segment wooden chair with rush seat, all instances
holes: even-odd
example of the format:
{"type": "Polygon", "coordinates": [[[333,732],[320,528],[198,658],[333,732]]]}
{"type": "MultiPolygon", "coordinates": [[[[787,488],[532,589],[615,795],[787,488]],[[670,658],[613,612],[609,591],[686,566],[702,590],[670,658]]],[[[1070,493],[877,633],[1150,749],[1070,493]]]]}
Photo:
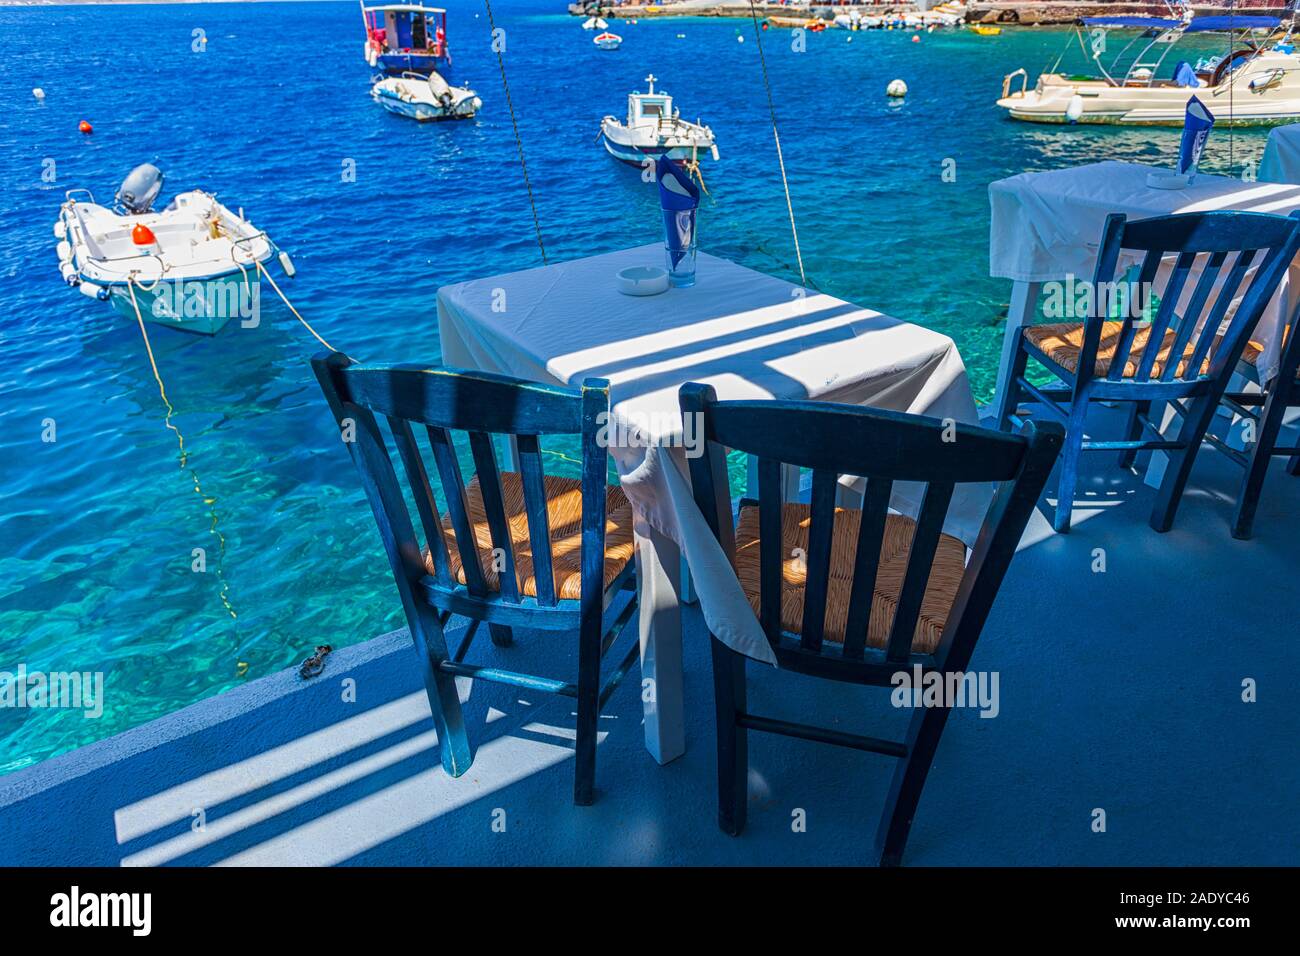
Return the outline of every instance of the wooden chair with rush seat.
{"type": "MultiPolygon", "coordinates": [[[[1063,429],[1055,423],[1027,424],[1019,436],[960,424],[948,437],[944,421],[850,406],[814,402],[718,401],[712,387],[691,382],[679,391],[683,416],[695,416],[705,453],[689,461],[695,501],[730,558],[781,669],[839,681],[888,688],[895,674],[919,666],[925,674],[963,672],[1063,441],[1063,429]],[[955,487],[969,482],[999,484],[968,562],[964,543],[941,532],[955,487]],[[733,523],[724,451],[730,447],[758,457],[758,501],[743,501],[733,523]],[[917,521],[887,511],[895,481],[927,483],[917,521]],[[783,502],[781,472],[788,465],[813,470],[809,505],[783,502]],[[863,508],[836,508],[836,494],[841,474],[867,478],[863,508]]],[[[902,742],[855,735],[749,712],[746,695],[746,658],[711,636],[715,694],[720,828],[736,836],[746,827],[749,730],[764,731],[898,757],[877,839],[880,863],[899,864],[921,792],[948,716],[948,707],[919,707],[902,742]]]]}
{"type": "Polygon", "coordinates": [[[597,440],[601,418],[609,408],[608,382],[589,378],[580,389],[562,388],[485,373],[436,368],[360,365],[339,353],[323,353],[311,363],[344,437],[378,524],[416,650],[438,734],[443,766],[452,777],[470,768],[472,753],[455,684],[456,676],[492,681],[575,698],[577,715],[574,802],[583,806],[593,801],[598,716],[606,700],[639,655],[636,639],[602,684],[600,665],[637,609],[632,510],[620,488],[606,486],[607,451],[597,440]],[[577,645],[577,680],[533,676],[464,660],[480,624],[488,624],[494,645],[510,646],[515,627],[574,634],[577,645]],[[581,480],[544,474],[541,439],[558,435],[577,436],[581,447],[581,480]],[[420,545],[377,414],[386,419],[426,541],[420,545]],[[447,511],[440,512],[413,423],[424,430],[447,511]],[[466,636],[453,654],[447,647],[443,630],[453,613],[472,620],[466,636]],[[499,469],[494,436],[514,439],[520,471],[499,469]],[[452,436],[465,434],[475,473],[466,484],[452,436]],[[625,591],[628,601],[607,624],[605,609],[625,591]]]}
{"type": "Polygon", "coordinates": [[[1194,460],[1247,342],[1300,246],[1300,212],[1289,217],[1247,212],[1184,213],[1130,222],[1121,214],[1108,215],[1101,240],[1085,321],[1023,326],[998,414],[1000,427],[1007,428],[1025,396],[1037,401],[1042,412],[1066,424],[1066,436],[1059,473],[1055,528],[1068,532],[1082,451],[1119,451],[1121,468],[1131,466],[1139,450],[1163,450],[1170,458],[1150,519],[1151,526],[1162,533],[1171,527],[1194,460]],[[1130,411],[1124,436],[1118,440],[1098,440],[1085,437],[1088,408],[1096,402],[1129,403],[1130,411]],[[1166,437],[1149,417],[1153,404],[1168,403],[1183,419],[1176,436],[1166,437]],[[1064,388],[1035,386],[1025,375],[1030,357],[1065,384],[1064,388]],[[1142,254],[1136,282],[1130,283],[1116,275],[1121,252],[1142,254]],[[1174,257],[1161,288],[1155,288],[1165,257],[1174,257]],[[1246,288],[1234,313],[1228,313],[1245,281],[1246,288]],[[1111,314],[1115,305],[1122,306],[1122,319],[1111,314]],[[1125,296],[1114,293],[1122,287],[1133,291],[1125,296]]]}

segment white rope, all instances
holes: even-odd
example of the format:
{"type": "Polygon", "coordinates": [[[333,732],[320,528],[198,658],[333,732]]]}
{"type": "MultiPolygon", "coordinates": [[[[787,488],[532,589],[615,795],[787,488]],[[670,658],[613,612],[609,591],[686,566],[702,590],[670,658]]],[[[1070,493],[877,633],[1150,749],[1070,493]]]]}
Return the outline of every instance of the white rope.
{"type": "Polygon", "coordinates": [[[761,30],[753,0],[749,0],[752,18],[769,107],[770,116],[784,193],[794,243],[801,283],[806,288],[807,282],[799,242],[796,224],[777,126],[772,92],[765,61],[761,38],[761,30]]]}

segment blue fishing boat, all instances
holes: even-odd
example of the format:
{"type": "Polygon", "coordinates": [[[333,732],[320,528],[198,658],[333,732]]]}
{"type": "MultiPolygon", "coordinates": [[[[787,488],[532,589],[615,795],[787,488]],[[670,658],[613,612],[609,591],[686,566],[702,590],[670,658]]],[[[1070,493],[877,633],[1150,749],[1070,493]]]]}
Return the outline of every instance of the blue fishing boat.
{"type": "Polygon", "coordinates": [[[372,69],[379,69],[390,75],[399,75],[406,72],[429,73],[436,70],[444,71],[452,64],[447,42],[447,13],[445,9],[425,6],[421,4],[390,4],[367,6],[362,2],[361,7],[366,30],[365,59],[372,69]]]}

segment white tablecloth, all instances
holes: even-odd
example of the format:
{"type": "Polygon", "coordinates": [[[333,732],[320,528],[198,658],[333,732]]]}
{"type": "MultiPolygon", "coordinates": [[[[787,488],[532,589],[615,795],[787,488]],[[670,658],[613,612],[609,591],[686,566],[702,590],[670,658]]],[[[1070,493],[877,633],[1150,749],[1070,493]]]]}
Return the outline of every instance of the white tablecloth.
{"type": "Polygon", "coordinates": [[[1292,124],[1276,128],[1270,133],[1257,175],[1259,180],[1273,183],[1292,184],[1300,184],[1300,124],[1292,124]]]}
{"type": "MultiPolygon", "coordinates": [[[[1251,183],[1225,177],[1201,174],[1185,189],[1165,190],[1149,187],[1145,180],[1152,167],[1124,162],[1109,161],[1047,172],[1025,173],[990,184],[990,274],[1027,283],[1058,280],[1070,275],[1090,280],[1106,216],[1115,211],[1136,219],[1192,211],[1237,210],[1288,215],[1300,206],[1300,186],[1260,182],[1251,183]]],[[[1300,277],[1295,263],[1251,337],[1265,349],[1259,367],[1266,380],[1276,375],[1286,321],[1300,277]]],[[[1190,297],[1194,283],[1188,282],[1183,294],[1190,297]]]]}
{"type": "MultiPolygon", "coordinates": [[[[575,384],[592,375],[610,379],[614,422],[634,426],[649,439],[637,447],[611,448],[625,490],[639,518],[682,547],[708,625],[731,648],[774,664],[770,648],[724,554],[693,503],[681,447],[682,429],[677,392],[683,382],[711,383],[721,399],[814,399],[861,404],[969,422],[978,420],[962,357],[949,337],[753,271],[706,254],[699,255],[697,286],[640,299],[617,292],[614,274],[629,265],[662,264],[662,247],[653,245],[440,288],[438,314],[444,362],[449,366],[497,371],[533,380],[575,384]]],[[[971,542],[988,497],[974,492],[954,505],[948,530],[971,542]]],[[[906,491],[891,504],[903,511],[914,511],[917,495],[906,491]]]]}

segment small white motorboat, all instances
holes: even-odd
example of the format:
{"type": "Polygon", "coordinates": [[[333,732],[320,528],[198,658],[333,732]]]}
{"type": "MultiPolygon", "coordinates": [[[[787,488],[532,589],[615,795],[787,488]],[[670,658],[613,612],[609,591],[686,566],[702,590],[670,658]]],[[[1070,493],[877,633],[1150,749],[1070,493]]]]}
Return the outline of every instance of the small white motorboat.
{"type": "Polygon", "coordinates": [[[589,17],[582,25],[583,30],[606,30],[608,26],[607,21],[600,17],[589,17]]]}
{"type": "Polygon", "coordinates": [[[216,200],[214,195],[196,189],[178,194],[162,212],[151,211],[163,185],[163,174],[147,163],[134,169],[116,193],[114,209],[97,204],[88,189],[68,190],[54,229],[62,278],[88,296],[111,302],[122,315],[135,320],[137,303],[143,320],[192,332],[215,334],[233,318],[258,321],[260,265],[277,253],[284,273],[292,278],[295,270],[286,252],[279,251],[267,234],[216,200]]]}
{"type": "Polygon", "coordinates": [[[594,45],[599,49],[604,50],[617,50],[621,44],[623,38],[613,33],[608,31],[597,35],[593,40],[594,45]]]}
{"type": "Polygon", "coordinates": [[[696,162],[706,154],[717,160],[718,152],[713,132],[708,126],[683,120],[673,106],[672,97],[663,91],[654,91],[655,75],[645,78],[650,87],[645,94],[638,91],[629,94],[626,124],[611,115],[604,116],[601,125],[601,137],[608,152],[617,160],[641,167],[647,158],[666,157],[680,163],[696,162]]]}
{"type": "Polygon", "coordinates": [[[397,77],[378,78],[371,87],[371,98],[391,112],[421,121],[472,118],[483,104],[475,91],[465,86],[453,87],[435,70],[427,75],[409,72],[397,77]]]}

